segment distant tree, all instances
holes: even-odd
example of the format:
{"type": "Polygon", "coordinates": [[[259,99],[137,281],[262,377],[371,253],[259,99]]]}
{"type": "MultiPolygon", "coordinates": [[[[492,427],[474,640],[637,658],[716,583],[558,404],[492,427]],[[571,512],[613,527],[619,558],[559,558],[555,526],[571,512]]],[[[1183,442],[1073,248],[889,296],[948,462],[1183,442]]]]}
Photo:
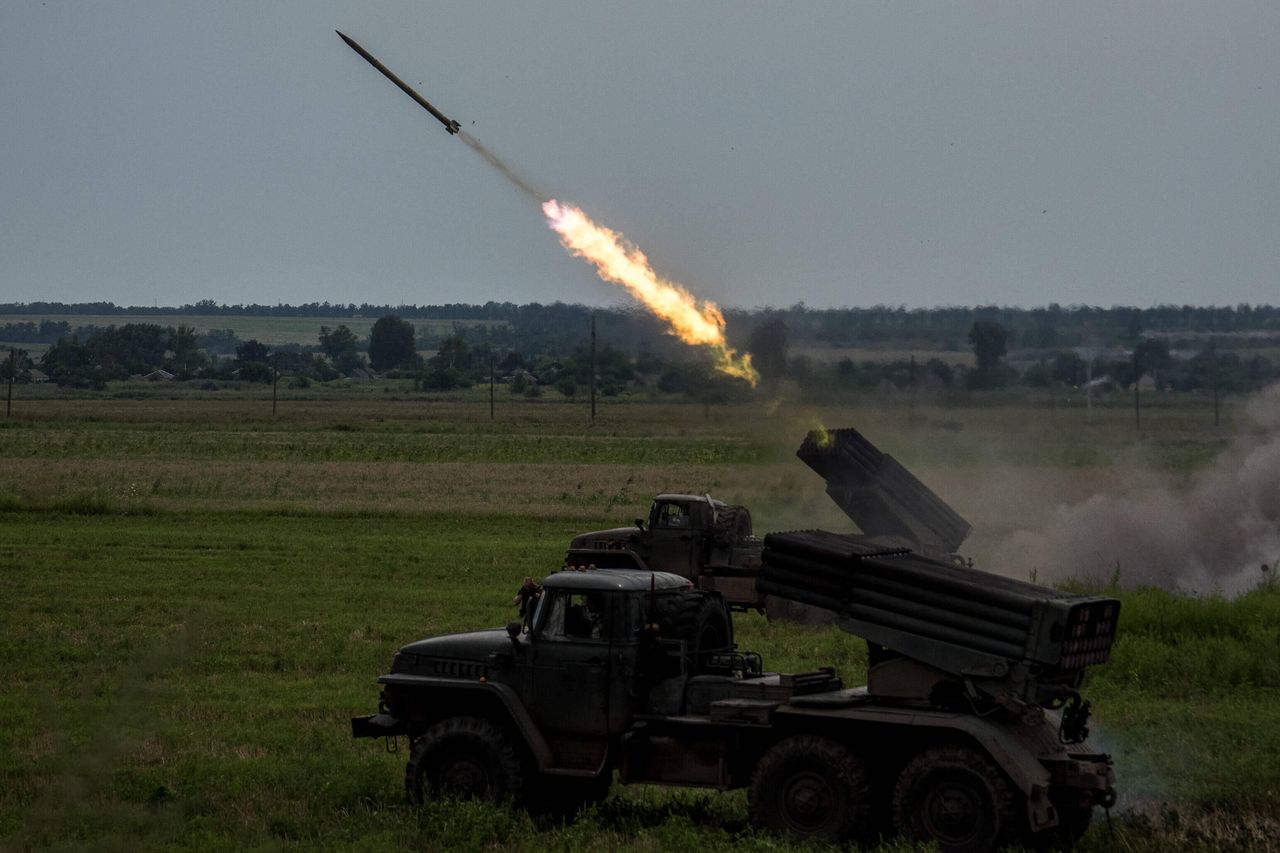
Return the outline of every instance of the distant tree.
{"type": "Polygon", "coordinates": [[[238,345],[238,339],[232,329],[211,329],[198,337],[198,345],[210,354],[228,354],[234,352],[238,345]]]}
{"type": "Polygon", "coordinates": [[[426,391],[444,391],[459,388],[468,388],[471,384],[461,371],[455,368],[434,368],[424,372],[419,376],[417,381],[420,388],[426,391]]]}
{"type": "Polygon", "coordinates": [[[752,329],[748,338],[747,351],[752,355],[752,363],[763,379],[770,382],[775,382],[786,375],[788,367],[787,353],[788,333],[786,322],[781,316],[774,316],[765,320],[752,329]]]}
{"type": "Polygon", "coordinates": [[[320,348],[332,362],[338,373],[346,374],[362,366],[363,362],[358,351],[358,338],[346,325],[341,324],[332,330],[327,326],[321,326],[319,337],[320,348]]]}
{"type": "Polygon", "coordinates": [[[42,368],[57,385],[69,387],[104,387],[106,377],[100,366],[95,363],[88,347],[80,342],[77,336],[73,335],[58,340],[46,351],[41,361],[42,368]]]}
{"type": "Polygon", "coordinates": [[[1142,338],[1134,347],[1133,358],[1135,371],[1139,377],[1144,374],[1150,373],[1155,374],[1166,370],[1174,363],[1167,340],[1163,338],[1142,338]]]}
{"type": "Polygon", "coordinates": [[[448,336],[442,341],[436,354],[431,360],[432,366],[440,369],[455,368],[462,370],[469,369],[472,365],[472,352],[463,336],[458,334],[448,336]]]}
{"type": "Polygon", "coordinates": [[[555,386],[558,391],[566,397],[571,398],[576,394],[577,388],[577,383],[572,377],[566,376],[558,381],[555,386]]]}
{"type": "Polygon", "coordinates": [[[195,328],[184,323],[180,323],[176,328],[170,326],[169,331],[168,350],[173,353],[172,364],[179,373],[186,373],[194,368],[200,367],[205,361],[205,357],[199,348],[199,338],[195,328]]]}
{"type": "Polygon", "coordinates": [[[412,364],[416,359],[414,326],[393,313],[377,320],[371,329],[369,351],[370,360],[374,370],[383,371],[412,364]]]}
{"type": "Polygon", "coordinates": [[[1061,352],[1055,356],[1051,366],[1050,375],[1051,380],[1075,387],[1084,384],[1087,380],[1088,367],[1086,361],[1079,355],[1073,352],[1061,352]]]}
{"type": "Polygon", "coordinates": [[[992,387],[1001,383],[1001,360],[1007,353],[1008,331],[997,321],[980,320],[973,323],[968,336],[974,351],[977,363],[972,380],[977,387],[992,387]]]}
{"type": "Polygon", "coordinates": [[[927,360],[925,367],[927,371],[935,376],[946,387],[951,387],[955,380],[955,371],[953,367],[940,359],[935,358],[927,360]]]}
{"type": "Polygon", "coordinates": [[[251,339],[236,347],[236,360],[242,365],[250,363],[265,363],[270,356],[269,348],[255,339],[251,339]]]}

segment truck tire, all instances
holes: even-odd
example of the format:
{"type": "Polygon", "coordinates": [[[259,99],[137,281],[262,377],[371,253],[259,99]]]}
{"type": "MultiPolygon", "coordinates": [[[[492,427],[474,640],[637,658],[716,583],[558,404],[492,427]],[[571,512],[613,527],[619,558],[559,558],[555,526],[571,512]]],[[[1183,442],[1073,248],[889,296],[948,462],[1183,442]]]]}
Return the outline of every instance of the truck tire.
{"type": "Polygon", "coordinates": [[[731,506],[717,511],[712,533],[713,540],[717,545],[730,546],[737,544],[751,535],[752,528],[750,513],[746,507],[738,506],[731,506]]]}
{"type": "Polygon", "coordinates": [[[1014,790],[999,769],[983,754],[968,746],[945,745],[925,749],[909,762],[900,773],[893,795],[893,815],[896,828],[905,838],[920,843],[932,843],[945,853],[983,853],[1003,847],[1015,838],[1019,825],[1019,813],[1014,790]]]}
{"type": "Polygon", "coordinates": [[[760,760],[753,774],[748,793],[748,809],[753,825],[776,834],[802,840],[824,840],[837,843],[866,837],[871,823],[872,800],[868,775],[861,761],[843,744],[825,737],[802,735],[788,738],[771,747],[760,760]]]}
{"type": "Polygon", "coordinates": [[[444,797],[493,801],[518,800],[521,794],[522,772],[520,761],[510,740],[497,726],[482,718],[459,715],[436,723],[413,743],[405,774],[405,786],[412,803],[421,804],[427,800],[444,797]]]}
{"type": "Polygon", "coordinates": [[[706,664],[705,656],[710,652],[730,649],[733,644],[732,623],[721,596],[699,592],[689,592],[682,596],[672,609],[667,612],[661,622],[662,635],[667,638],[685,640],[690,671],[697,672],[706,664]]]}

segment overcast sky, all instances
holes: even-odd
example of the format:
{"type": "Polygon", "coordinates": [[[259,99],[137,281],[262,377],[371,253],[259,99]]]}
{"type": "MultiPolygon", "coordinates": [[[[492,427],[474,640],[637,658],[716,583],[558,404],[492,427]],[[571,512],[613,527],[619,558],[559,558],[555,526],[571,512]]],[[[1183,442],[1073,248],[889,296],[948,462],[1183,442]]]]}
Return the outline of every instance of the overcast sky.
{"type": "Polygon", "coordinates": [[[563,251],[535,206],[341,42],[333,29],[348,33],[552,197],[571,202],[640,245],[660,272],[725,305],[1115,304],[1280,302],[1280,4],[1213,2],[930,3],[504,2],[9,2],[0,21],[0,301],[59,300],[171,305],[207,298],[229,303],[565,301],[624,305],[624,296],[563,251]]]}

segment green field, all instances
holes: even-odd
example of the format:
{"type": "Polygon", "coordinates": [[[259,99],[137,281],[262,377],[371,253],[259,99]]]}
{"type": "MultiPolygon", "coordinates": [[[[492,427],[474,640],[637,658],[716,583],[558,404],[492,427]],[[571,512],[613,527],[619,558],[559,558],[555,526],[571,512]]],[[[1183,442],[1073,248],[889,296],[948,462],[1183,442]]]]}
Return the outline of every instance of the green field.
{"type": "MultiPolygon", "coordinates": [[[[406,806],[401,787],[403,757],[349,737],[348,717],[373,710],[380,675],[397,645],[428,634],[504,624],[518,579],[557,568],[570,534],[642,515],[650,495],[661,490],[707,492],[750,505],[758,528],[849,527],[814,475],[790,455],[806,429],[819,425],[856,425],[949,500],[976,526],[971,549],[979,561],[1005,530],[1033,521],[1051,505],[1149,471],[1184,479],[1223,448],[1240,412],[1233,407],[1216,431],[1199,400],[1170,401],[1145,413],[1141,433],[1124,406],[1101,407],[1088,422],[1080,409],[1013,400],[911,406],[882,398],[836,409],[794,405],[714,407],[634,400],[603,407],[594,426],[581,403],[501,399],[493,421],[482,393],[438,399],[389,385],[283,396],[277,418],[260,390],[137,400],[121,385],[97,395],[65,396],[43,389],[15,401],[14,418],[0,421],[0,654],[0,848],[239,849],[787,849],[748,828],[743,796],[622,787],[571,825],[535,824],[525,815],[477,805],[406,806]],[[1010,495],[986,486],[1019,471],[1037,490],[1010,495]]],[[[1113,660],[1091,676],[1095,740],[1115,757],[1123,793],[1111,833],[1100,819],[1083,845],[1093,850],[1280,849],[1280,589],[1267,585],[1232,602],[1120,587],[1124,615],[1113,660]]],[[[739,644],[762,652],[770,669],[835,664],[850,682],[865,672],[864,645],[835,629],[771,624],[753,614],[738,621],[739,644]]]]}

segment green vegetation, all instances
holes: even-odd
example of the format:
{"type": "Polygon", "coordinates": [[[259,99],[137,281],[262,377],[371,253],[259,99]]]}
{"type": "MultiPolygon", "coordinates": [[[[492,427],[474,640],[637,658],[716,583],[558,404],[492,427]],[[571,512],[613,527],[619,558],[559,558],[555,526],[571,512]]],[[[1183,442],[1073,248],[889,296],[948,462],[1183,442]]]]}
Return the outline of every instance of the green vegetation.
{"type": "MultiPolygon", "coordinates": [[[[603,396],[652,387],[704,403],[758,398],[744,382],[716,375],[704,355],[674,340],[660,321],[645,313],[556,303],[419,306],[329,305],[225,306],[205,299],[193,306],[122,309],[112,303],[0,305],[0,345],[22,350],[22,365],[13,364],[19,382],[51,381],[65,387],[100,389],[109,381],[140,377],[198,383],[205,392],[231,381],[270,382],[278,368],[294,384],[370,378],[368,370],[414,378],[414,390],[462,390],[495,375],[514,392],[537,398],[552,387],[569,397],[590,380],[591,364],[603,396]],[[587,343],[598,326],[601,347],[593,359],[587,343]]],[[[1060,393],[1090,388],[1095,396],[1136,387],[1159,392],[1254,392],[1280,378],[1280,310],[1271,306],[1118,308],[1078,306],[1025,310],[990,306],[911,310],[884,307],[814,310],[798,305],[782,310],[728,311],[724,331],[728,345],[752,356],[770,396],[786,383],[815,399],[847,398],[886,388],[913,394],[1020,386],[1060,393]]]]}
{"type": "MultiPolygon", "coordinates": [[[[23,398],[0,428],[0,651],[5,661],[0,703],[0,847],[432,849],[786,849],[748,829],[741,795],[623,788],[571,826],[533,825],[527,815],[471,804],[410,808],[400,789],[403,758],[349,738],[348,717],[373,709],[380,675],[397,645],[428,634],[504,624],[520,578],[556,568],[571,533],[627,522],[661,489],[707,491],[750,504],[760,528],[846,524],[813,477],[790,457],[800,433],[819,423],[856,423],[984,528],[985,483],[1009,464],[1074,489],[1137,470],[1188,473],[1205,465],[1225,441],[1200,401],[1155,408],[1138,434],[1125,407],[1099,408],[1088,425],[1083,410],[991,395],[980,405],[917,405],[886,396],[839,408],[680,405],[634,401],[603,406],[593,428],[582,403],[507,397],[490,422],[486,395],[444,396],[362,387],[326,391],[327,400],[285,395],[274,419],[269,396],[222,392],[222,399],[122,400],[115,385],[71,398],[23,398]]],[[[1111,661],[1090,678],[1096,741],[1116,756],[1123,795],[1112,838],[1101,819],[1086,839],[1086,850],[1277,849],[1280,775],[1280,587],[1266,585],[1234,601],[1123,588],[1120,638],[1111,661]]],[[[753,614],[739,620],[740,643],[763,653],[771,669],[834,663],[851,682],[866,672],[862,643],[836,630],[772,624],[753,614]]]]}

